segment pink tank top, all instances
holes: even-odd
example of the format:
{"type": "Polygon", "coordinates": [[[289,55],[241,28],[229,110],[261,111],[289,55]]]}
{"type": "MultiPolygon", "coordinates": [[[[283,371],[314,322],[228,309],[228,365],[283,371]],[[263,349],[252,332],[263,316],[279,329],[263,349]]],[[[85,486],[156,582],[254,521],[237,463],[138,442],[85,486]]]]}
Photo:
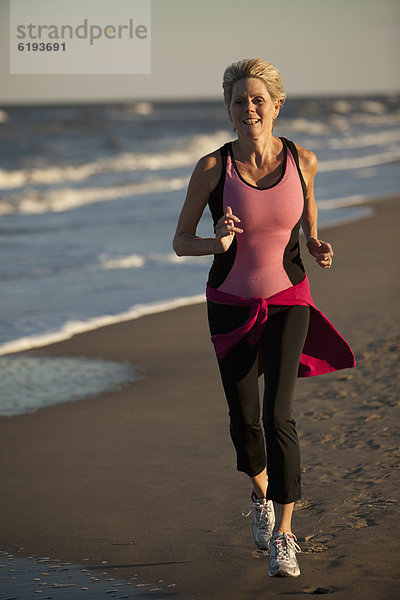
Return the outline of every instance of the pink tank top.
{"type": "Polygon", "coordinates": [[[237,248],[233,264],[224,281],[217,289],[223,292],[245,298],[263,297],[267,298],[294,285],[288,275],[290,271],[290,242],[298,246],[298,229],[304,206],[304,195],[296,163],[288,147],[284,144],[285,153],[282,176],[274,185],[266,189],[261,189],[245,182],[238,172],[230,151],[227,156],[225,184],[223,194],[223,208],[225,212],[228,205],[232,208],[233,213],[241,219],[240,226],[245,232],[236,235],[237,248]],[[295,230],[297,235],[293,235],[295,230]]]}

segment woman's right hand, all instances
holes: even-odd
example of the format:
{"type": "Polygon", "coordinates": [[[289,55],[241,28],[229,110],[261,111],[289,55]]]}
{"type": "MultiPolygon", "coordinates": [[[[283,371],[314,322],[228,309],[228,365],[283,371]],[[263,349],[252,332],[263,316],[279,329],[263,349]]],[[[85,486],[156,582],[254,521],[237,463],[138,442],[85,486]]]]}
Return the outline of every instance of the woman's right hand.
{"type": "Polygon", "coordinates": [[[230,206],[227,206],[226,212],[218,221],[215,229],[216,239],[216,250],[215,254],[218,254],[226,252],[232,244],[234,237],[236,233],[243,233],[243,229],[239,228],[235,224],[241,222],[239,218],[233,214],[230,206]]]}

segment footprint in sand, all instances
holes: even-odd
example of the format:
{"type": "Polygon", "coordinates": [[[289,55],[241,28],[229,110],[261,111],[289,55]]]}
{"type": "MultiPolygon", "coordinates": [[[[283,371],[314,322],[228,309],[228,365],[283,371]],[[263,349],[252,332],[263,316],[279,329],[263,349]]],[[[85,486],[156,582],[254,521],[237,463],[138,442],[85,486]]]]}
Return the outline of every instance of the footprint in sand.
{"type": "Polygon", "coordinates": [[[327,551],[329,548],[328,546],[324,545],[310,545],[302,549],[302,553],[319,553],[327,551]]]}
{"type": "Polygon", "coordinates": [[[348,528],[354,529],[358,529],[363,528],[368,526],[368,524],[366,520],[364,519],[357,519],[357,520],[349,522],[347,525],[348,528]]]}
{"type": "Polygon", "coordinates": [[[342,479],[357,478],[358,476],[364,469],[363,467],[359,467],[347,473],[342,476],[342,479]]]}
{"type": "Polygon", "coordinates": [[[367,442],[367,446],[368,446],[373,450],[377,450],[381,448],[381,445],[377,443],[372,440],[368,440],[367,442]]]}
{"type": "Polygon", "coordinates": [[[312,508],[314,505],[309,501],[305,499],[298,500],[295,504],[294,510],[302,510],[312,508]]]}
{"type": "Polygon", "coordinates": [[[364,417],[364,421],[367,422],[380,420],[384,417],[383,416],[377,413],[374,413],[366,417],[364,417]]]}
{"type": "Polygon", "coordinates": [[[318,553],[327,551],[330,547],[329,542],[333,540],[334,536],[329,534],[313,534],[305,536],[304,540],[307,544],[302,550],[302,552],[307,553],[318,553]]]}
{"type": "Polygon", "coordinates": [[[335,413],[337,411],[334,410],[326,412],[310,411],[304,413],[304,416],[312,419],[317,421],[330,419],[335,413]]]}

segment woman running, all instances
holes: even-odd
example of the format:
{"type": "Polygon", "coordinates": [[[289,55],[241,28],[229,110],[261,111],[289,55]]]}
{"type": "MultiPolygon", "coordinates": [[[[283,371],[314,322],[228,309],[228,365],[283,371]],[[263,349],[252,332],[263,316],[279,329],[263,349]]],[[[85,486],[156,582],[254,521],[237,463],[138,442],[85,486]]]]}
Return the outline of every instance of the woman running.
{"type": "Polygon", "coordinates": [[[208,319],[229,410],[231,437],[237,454],[237,469],[247,474],[252,482],[252,504],[243,514],[253,513],[252,536],[257,548],[270,550],[269,576],[298,576],[300,572],[296,554],[300,550],[291,525],[294,502],[301,498],[300,452],[295,422],[292,417],[296,376],[311,376],[356,365],[349,346],[332,325],[314,305],[300,255],[299,238],[300,224],[306,238],[308,250],[322,268],[330,269],[334,253],[330,244],[319,239],[317,231],[317,208],[313,190],[318,161],[314,154],[285,138],[273,136],[274,123],[286,98],[278,69],[257,57],[234,63],[225,70],[223,79],[224,101],[237,138],[199,160],[192,175],[174,239],[174,250],[179,255],[215,255],[207,285],[208,319]],[[215,237],[202,239],[195,234],[197,226],[207,203],[213,216],[215,237]],[[257,378],[264,372],[264,394],[261,421],[257,378]]]}

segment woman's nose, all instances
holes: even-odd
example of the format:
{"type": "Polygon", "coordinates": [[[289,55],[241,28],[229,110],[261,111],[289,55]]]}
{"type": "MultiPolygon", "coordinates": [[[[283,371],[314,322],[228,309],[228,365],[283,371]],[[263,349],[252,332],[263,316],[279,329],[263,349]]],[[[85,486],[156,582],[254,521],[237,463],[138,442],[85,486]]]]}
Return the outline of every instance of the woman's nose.
{"type": "Polygon", "coordinates": [[[249,99],[248,101],[244,103],[244,106],[245,110],[249,112],[249,113],[253,113],[255,109],[255,108],[253,104],[249,99]]]}

